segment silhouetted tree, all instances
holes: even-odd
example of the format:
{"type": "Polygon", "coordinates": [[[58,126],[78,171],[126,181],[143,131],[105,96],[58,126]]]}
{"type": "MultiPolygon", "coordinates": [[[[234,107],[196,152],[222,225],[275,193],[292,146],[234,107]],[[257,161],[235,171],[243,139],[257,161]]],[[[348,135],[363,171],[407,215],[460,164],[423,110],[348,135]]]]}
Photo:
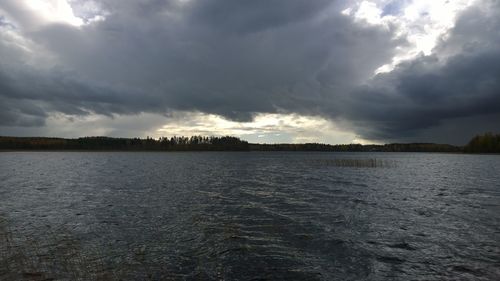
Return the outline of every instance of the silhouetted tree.
{"type": "Polygon", "coordinates": [[[451,152],[488,153],[500,153],[500,135],[488,133],[473,138],[465,147],[461,147],[444,144],[422,143],[398,143],[378,145],[344,144],[332,145],[317,143],[293,144],[251,144],[236,137],[226,136],[196,136],[186,137],[182,136],[164,137],[155,139],[148,136],[144,139],[136,138],[113,138],[100,136],[71,139],[35,137],[0,137],[0,149],[27,150],[126,150],[139,151],[143,150],[154,151],[244,151],[252,150],[257,151],[316,151],[349,152],[451,152]]]}
{"type": "Polygon", "coordinates": [[[468,153],[500,153],[500,134],[486,133],[485,134],[476,136],[464,147],[464,151],[468,153]]]}

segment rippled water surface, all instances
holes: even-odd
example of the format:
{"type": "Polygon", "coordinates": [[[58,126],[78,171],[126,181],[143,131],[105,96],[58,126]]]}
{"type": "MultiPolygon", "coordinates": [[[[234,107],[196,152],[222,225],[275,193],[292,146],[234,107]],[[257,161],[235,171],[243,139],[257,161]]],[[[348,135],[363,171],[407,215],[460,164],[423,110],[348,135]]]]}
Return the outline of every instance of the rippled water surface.
{"type": "Polygon", "coordinates": [[[500,156],[444,154],[376,153],[296,153],[276,152],[178,153],[0,152],[0,280],[297,280],[500,280],[500,156]]]}

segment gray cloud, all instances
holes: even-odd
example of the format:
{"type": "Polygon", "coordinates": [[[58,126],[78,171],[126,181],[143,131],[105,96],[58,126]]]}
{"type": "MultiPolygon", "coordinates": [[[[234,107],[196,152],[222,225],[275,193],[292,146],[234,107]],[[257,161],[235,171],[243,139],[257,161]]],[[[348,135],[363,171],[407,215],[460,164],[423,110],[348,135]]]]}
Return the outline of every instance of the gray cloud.
{"type": "Polygon", "coordinates": [[[57,72],[44,73],[27,70],[16,72],[16,79],[37,81],[37,88],[19,87],[4,95],[53,103],[52,109],[78,114],[79,110],[110,114],[142,111],[159,112],[169,110],[198,110],[222,115],[235,120],[247,120],[256,112],[274,112],[279,109],[287,111],[309,111],[310,105],[341,92],[366,78],[380,64],[392,56],[395,44],[391,32],[374,27],[360,26],[338,12],[337,4],[326,1],[303,2],[261,1],[192,1],[182,7],[167,1],[153,1],[130,4],[106,0],[103,5],[113,11],[106,21],[86,26],[80,29],[68,25],[54,24],[29,31],[28,36],[57,56],[62,63],[57,72]],[[57,103],[66,103],[67,109],[63,111],[57,103]],[[372,43],[366,46],[366,39],[372,43]]]}
{"type": "Polygon", "coordinates": [[[41,24],[31,15],[20,7],[18,1],[8,0],[1,3],[0,37],[7,38],[6,28],[14,29],[34,47],[36,52],[26,52],[14,44],[0,43],[0,94],[1,126],[41,126],[49,115],[57,113],[79,116],[91,114],[114,115],[129,115],[143,112],[163,114],[178,110],[198,111],[217,114],[233,120],[248,121],[257,113],[289,112],[303,114],[322,115],[347,125],[366,138],[389,140],[425,136],[429,130],[449,123],[452,119],[495,115],[499,109],[499,72],[500,54],[498,48],[499,7],[497,3],[485,1],[463,14],[447,39],[440,43],[434,55],[416,59],[398,66],[394,71],[371,78],[375,69],[389,61],[394,55],[397,47],[406,44],[404,38],[395,38],[395,31],[390,28],[358,22],[340,12],[348,3],[344,1],[214,0],[198,1],[123,1],[113,0],[91,1],[72,1],[76,14],[90,20],[105,9],[106,20],[92,22],[79,28],[61,23],[41,24]]]}
{"type": "Polygon", "coordinates": [[[368,83],[354,91],[350,97],[348,110],[343,113],[363,136],[374,139],[405,139],[441,139],[447,142],[463,143],[480,129],[487,130],[500,130],[500,48],[500,35],[497,30],[500,26],[500,4],[496,2],[487,2],[484,6],[471,8],[461,15],[455,27],[441,43],[436,47],[435,54],[428,56],[421,56],[409,62],[401,64],[392,72],[378,75],[368,83]],[[453,133],[445,128],[455,123],[454,118],[464,125],[453,133]],[[431,137],[427,131],[434,132],[431,137]]]}
{"type": "Polygon", "coordinates": [[[189,17],[192,22],[209,26],[215,29],[219,32],[233,32],[237,35],[279,28],[288,24],[295,24],[312,19],[319,13],[333,4],[331,0],[304,1],[300,0],[290,0],[285,3],[281,0],[266,0],[244,1],[220,0],[208,0],[195,3],[189,17]]]}

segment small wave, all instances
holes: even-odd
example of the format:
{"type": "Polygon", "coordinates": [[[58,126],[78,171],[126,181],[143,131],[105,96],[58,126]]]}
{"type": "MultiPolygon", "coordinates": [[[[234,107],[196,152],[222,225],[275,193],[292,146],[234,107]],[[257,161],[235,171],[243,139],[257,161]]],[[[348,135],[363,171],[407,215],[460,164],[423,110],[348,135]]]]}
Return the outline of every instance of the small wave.
{"type": "Polygon", "coordinates": [[[401,249],[411,251],[415,251],[416,249],[416,248],[412,246],[408,243],[404,242],[400,243],[399,243],[388,245],[388,247],[397,249],[401,249]]]}
{"type": "Polygon", "coordinates": [[[352,158],[337,158],[333,159],[314,159],[309,161],[313,164],[324,166],[346,167],[365,168],[393,168],[397,167],[397,163],[393,160],[386,159],[366,158],[362,159],[352,158]]]}
{"type": "Polygon", "coordinates": [[[397,257],[391,256],[380,256],[376,259],[384,263],[395,264],[400,264],[406,262],[406,260],[401,259],[397,257]]]}

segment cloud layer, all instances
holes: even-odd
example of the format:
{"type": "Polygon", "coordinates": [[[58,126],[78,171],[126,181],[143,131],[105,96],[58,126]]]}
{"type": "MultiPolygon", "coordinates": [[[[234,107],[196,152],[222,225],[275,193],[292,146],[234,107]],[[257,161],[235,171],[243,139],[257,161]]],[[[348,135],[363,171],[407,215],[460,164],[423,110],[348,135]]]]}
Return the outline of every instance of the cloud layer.
{"type": "MultiPolygon", "coordinates": [[[[500,130],[500,47],[500,32],[500,1],[485,1],[480,5],[474,6],[465,11],[458,19],[455,26],[436,47],[431,55],[421,55],[409,61],[400,64],[391,72],[380,74],[364,85],[353,91],[350,97],[350,109],[344,113],[347,118],[356,122],[359,131],[368,138],[387,139],[403,138],[410,139],[416,135],[426,135],[426,130],[432,131],[437,135],[436,128],[444,129],[452,123],[459,122],[465,125],[449,136],[449,130],[439,138],[450,141],[456,138],[466,139],[480,130],[500,130]]],[[[426,139],[433,138],[428,133],[426,139]]]]}
{"type": "Polygon", "coordinates": [[[101,115],[117,118],[145,113],[167,116],[180,111],[218,115],[237,122],[247,122],[263,114],[287,114],[321,116],[366,139],[381,140],[425,140],[453,138],[451,134],[439,135],[456,122],[463,121],[471,126],[455,134],[462,139],[475,130],[479,122],[487,129],[495,129],[500,113],[500,54],[499,49],[500,7],[497,1],[477,1],[459,15],[455,27],[446,31],[431,53],[418,55],[396,63],[391,71],[374,75],[375,71],[401,55],[401,50],[411,49],[413,39],[409,21],[403,21],[401,14],[412,1],[372,1],[383,13],[375,14],[380,21],[371,21],[360,12],[362,6],[347,1],[211,0],[124,1],[46,0],[23,1],[5,0],[0,6],[0,134],[18,133],[21,127],[41,128],[51,116],[60,115],[79,117],[101,115]]]}

